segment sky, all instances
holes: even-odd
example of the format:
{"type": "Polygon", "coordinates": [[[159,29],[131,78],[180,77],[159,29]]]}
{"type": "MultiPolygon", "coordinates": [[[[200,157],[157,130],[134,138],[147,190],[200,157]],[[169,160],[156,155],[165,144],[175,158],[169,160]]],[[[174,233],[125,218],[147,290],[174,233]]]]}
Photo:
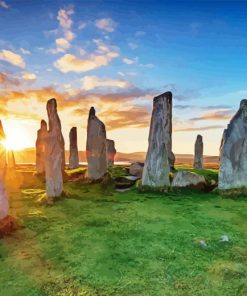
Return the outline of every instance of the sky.
{"type": "Polygon", "coordinates": [[[218,155],[223,130],[239,107],[240,101],[247,97],[247,1],[104,1],[53,1],[0,0],[0,116],[9,141],[17,149],[34,147],[41,119],[47,119],[46,108],[46,101],[54,96],[57,100],[59,114],[62,124],[62,129],[67,149],[69,145],[69,129],[75,125],[78,130],[78,145],[80,150],[85,150],[87,118],[90,107],[94,106],[98,116],[106,125],[107,137],[115,141],[117,150],[123,152],[147,151],[149,127],[151,117],[153,97],[168,91],[173,92],[173,152],[178,153],[193,153],[197,133],[204,137],[204,154],[209,155],[218,155]]]}

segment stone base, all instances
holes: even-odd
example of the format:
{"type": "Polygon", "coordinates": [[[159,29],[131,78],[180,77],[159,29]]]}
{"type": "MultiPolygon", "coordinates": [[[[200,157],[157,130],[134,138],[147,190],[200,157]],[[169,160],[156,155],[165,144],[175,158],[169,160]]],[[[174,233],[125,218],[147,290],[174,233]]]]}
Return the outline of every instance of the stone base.
{"type": "Polygon", "coordinates": [[[3,238],[4,236],[9,235],[19,229],[20,227],[17,222],[15,218],[11,216],[7,215],[4,219],[0,220],[0,238],[3,238]]]}

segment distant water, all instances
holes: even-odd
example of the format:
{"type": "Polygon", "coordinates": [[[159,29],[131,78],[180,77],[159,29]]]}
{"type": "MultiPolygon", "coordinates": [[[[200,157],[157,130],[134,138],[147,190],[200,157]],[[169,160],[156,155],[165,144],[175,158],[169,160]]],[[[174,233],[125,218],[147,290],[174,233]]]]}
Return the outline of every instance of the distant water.
{"type": "MultiPolygon", "coordinates": [[[[127,166],[131,164],[130,162],[124,161],[122,162],[115,162],[114,165],[118,165],[121,166],[119,165],[123,166],[126,165],[127,166]]],[[[17,165],[28,165],[33,166],[36,164],[34,163],[28,162],[24,163],[24,162],[22,163],[17,163],[17,165]]],[[[79,162],[79,165],[82,166],[86,166],[89,164],[86,162],[79,162]]],[[[69,165],[69,163],[66,163],[66,165],[69,165]]]]}

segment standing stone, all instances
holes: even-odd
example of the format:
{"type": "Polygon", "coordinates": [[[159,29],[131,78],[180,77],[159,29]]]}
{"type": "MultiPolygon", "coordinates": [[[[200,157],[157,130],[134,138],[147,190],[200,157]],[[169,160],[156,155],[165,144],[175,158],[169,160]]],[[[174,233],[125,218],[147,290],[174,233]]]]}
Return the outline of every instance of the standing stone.
{"type": "Polygon", "coordinates": [[[165,120],[164,124],[164,136],[166,147],[166,148],[168,155],[168,159],[171,171],[172,170],[174,170],[175,160],[175,156],[173,152],[172,151],[172,94],[171,92],[167,92],[155,98],[162,98],[164,107],[165,120]]]}
{"type": "Polygon", "coordinates": [[[107,170],[106,144],[106,132],[104,123],[99,120],[95,114],[95,110],[92,106],[89,112],[87,131],[86,154],[88,165],[88,177],[93,180],[97,180],[103,177],[107,170]]]}
{"type": "Polygon", "coordinates": [[[3,142],[6,139],[2,124],[0,120],[0,220],[5,219],[3,218],[7,217],[9,209],[8,199],[6,191],[5,179],[6,175],[7,164],[6,157],[6,150],[4,145],[3,142]]]}
{"type": "Polygon", "coordinates": [[[167,142],[171,146],[170,129],[171,124],[170,119],[171,94],[172,93],[168,92],[154,98],[153,103],[153,108],[150,128],[149,135],[149,144],[142,176],[142,185],[145,185],[153,187],[162,187],[170,185],[169,177],[170,167],[168,158],[169,154],[167,148],[167,142]]]}
{"type": "Polygon", "coordinates": [[[71,169],[75,169],[79,167],[79,156],[78,152],[77,137],[77,129],[76,127],[72,127],[69,134],[70,143],[70,147],[69,164],[69,168],[71,169]]]}
{"type": "Polygon", "coordinates": [[[247,99],[241,101],[239,110],[233,117],[227,127],[224,131],[221,144],[220,153],[219,183],[219,189],[231,189],[236,188],[247,187],[247,99]]]}
{"type": "Polygon", "coordinates": [[[115,154],[116,156],[115,142],[113,140],[107,139],[106,141],[107,157],[107,163],[108,167],[113,166],[114,164],[115,154]]]}
{"type": "Polygon", "coordinates": [[[47,134],[46,140],[45,151],[45,166],[46,186],[46,190],[48,198],[58,197],[62,194],[63,188],[63,181],[64,159],[64,140],[61,129],[61,123],[57,111],[57,106],[56,99],[52,98],[47,103],[47,109],[49,126],[49,130],[47,134]]]}
{"type": "Polygon", "coordinates": [[[45,172],[45,146],[47,134],[47,124],[45,120],[41,120],[41,126],[39,130],[37,131],[36,150],[36,170],[38,174],[44,174],[45,172]]]}
{"type": "Polygon", "coordinates": [[[197,169],[203,169],[203,137],[201,135],[197,135],[197,136],[194,149],[194,168],[197,169]]]}

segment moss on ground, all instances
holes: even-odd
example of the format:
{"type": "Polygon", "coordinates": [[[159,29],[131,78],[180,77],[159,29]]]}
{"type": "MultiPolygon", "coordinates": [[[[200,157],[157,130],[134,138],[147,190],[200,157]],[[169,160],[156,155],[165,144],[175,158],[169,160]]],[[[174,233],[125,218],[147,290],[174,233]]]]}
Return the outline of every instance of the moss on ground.
{"type": "MultiPolygon", "coordinates": [[[[138,193],[136,189],[121,193],[103,190],[100,184],[89,184],[82,180],[65,183],[65,189],[69,198],[59,201],[53,207],[40,206],[38,201],[44,192],[44,185],[30,175],[28,182],[24,184],[21,193],[15,192],[10,195],[11,214],[17,217],[25,227],[11,236],[0,240],[0,259],[1,263],[0,276],[1,295],[15,296],[61,296],[80,295],[105,296],[112,295],[117,296],[212,295],[239,296],[247,294],[247,216],[247,204],[245,198],[225,199],[214,193],[200,193],[186,190],[179,193],[138,193]],[[229,242],[222,242],[219,238],[223,235],[229,236],[229,242]]],[[[201,173],[211,177],[213,173],[209,171],[201,171],[201,173]]]]}

